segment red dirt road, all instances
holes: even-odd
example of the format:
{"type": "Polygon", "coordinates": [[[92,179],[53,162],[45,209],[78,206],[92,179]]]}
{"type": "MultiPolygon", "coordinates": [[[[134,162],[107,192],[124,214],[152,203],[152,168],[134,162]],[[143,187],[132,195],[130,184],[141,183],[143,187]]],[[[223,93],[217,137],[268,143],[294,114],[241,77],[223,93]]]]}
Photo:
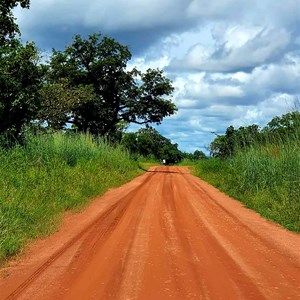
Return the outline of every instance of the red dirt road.
{"type": "Polygon", "coordinates": [[[97,299],[152,300],[179,299],[300,299],[300,236],[263,219],[256,213],[243,207],[240,203],[226,196],[208,184],[189,174],[188,169],[183,167],[157,167],[129,183],[98,198],[82,213],[66,217],[62,228],[49,238],[35,243],[19,261],[12,263],[4,269],[0,270],[0,299],[70,299],[74,300],[97,299]]]}

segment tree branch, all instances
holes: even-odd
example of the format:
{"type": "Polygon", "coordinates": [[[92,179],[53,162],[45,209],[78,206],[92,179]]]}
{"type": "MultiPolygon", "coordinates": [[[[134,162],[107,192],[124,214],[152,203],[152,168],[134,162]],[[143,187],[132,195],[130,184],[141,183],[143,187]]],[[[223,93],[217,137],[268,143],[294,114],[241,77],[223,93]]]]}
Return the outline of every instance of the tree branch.
{"type": "Polygon", "coordinates": [[[131,123],[135,123],[141,125],[151,122],[152,122],[150,119],[149,120],[143,121],[142,122],[130,120],[129,122],[131,123]]]}

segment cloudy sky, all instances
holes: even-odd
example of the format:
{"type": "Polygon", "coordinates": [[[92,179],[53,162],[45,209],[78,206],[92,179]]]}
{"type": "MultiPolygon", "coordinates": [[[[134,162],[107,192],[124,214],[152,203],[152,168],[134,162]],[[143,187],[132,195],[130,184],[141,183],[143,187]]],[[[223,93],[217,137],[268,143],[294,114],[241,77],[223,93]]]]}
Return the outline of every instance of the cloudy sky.
{"type": "Polygon", "coordinates": [[[168,77],[172,79],[175,90],[173,99],[179,109],[177,114],[167,119],[157,128],[159,132],[178,144],[181,150],[192,152],[197,149],[204,150],[215,137],[212,132],[222,134],[230,124],[236,127],[257,124],[263,127],[274,115],[281,115],[293,109],[295,105],[295,99],[300,99],[300,0],[274,1],[270,0],[102,0],[31,0],[31,10],[16,9],[15,14],[21,29],[23,40],[34,40],[42,51],[49,51],[53,48],[63,50],[66,44],[71,43],[73,35],[77,33],[84,35],[100,32],[115,38],[120,42],[129,46],[133,56],[129,67],[135,66],[143,70],[157,67],[163,69],[168,77]]]}

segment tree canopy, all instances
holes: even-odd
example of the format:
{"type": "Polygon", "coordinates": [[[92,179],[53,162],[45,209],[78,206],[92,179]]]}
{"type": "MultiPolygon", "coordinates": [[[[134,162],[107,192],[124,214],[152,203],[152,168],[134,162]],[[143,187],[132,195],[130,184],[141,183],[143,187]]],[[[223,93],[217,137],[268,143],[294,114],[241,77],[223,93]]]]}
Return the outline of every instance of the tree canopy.
{"type": "Polygon", "coordinates": [[[15,35],[18,33],[20,33],[18,25],[15,23],[15,19],[12,12],[13,8],[14,8],[19,5],[23,8],[29,8],[30,0],[1,0],[0,5],[0,46],[4,45],[6,42],[10,41],[14,41],[15,35]]]}
{"type": "Polygon", "coordinates": [[[141,155],[145,157],[152,156],[157,159],[161,161],[164,159],[169,163],[173,163],[178,162],[183,158],[182,152],[178,149],[178,145],[173,143],[168,139],[160,134],[155,128],[148,126],[149,127],[139,129],[136,133],[128,132],[130,133],[124,133],[122,139],[122,144],[132,153],[141,155]]]}
{"type": "Polygon", "coordinates": [[[39,99],[38,92],[41,85],[42,69],[38,64],[38,53],[34,43],[29,43],[22,45],[19,41],[15,41],[14,45],[0,47],[0,134],[9,132],[17,136],[21,130],[23,125],[28,123],[36,117],[39,109],[39,99]]]}
{"type": "MultiPolygon", "coordinates": [[[[44,95],[51,91],[52,97],[60,99],[61,103],[54,102],[46,109],[55,111],[59,111],[66,123],[72,123],[74,127],[80,131],[88,131],[94,134],[107,135],[115,134],[119,122],[146,124],[153,123],[160,124],[164,117],[174,114],[177,106],[167,97],[172,96],[173,88],[170,80],[164,76],[162,71],[157,69],[149,69],[144,73],[134,69],[130,71],[126,70],[131,54],[127,46],[122,45],[112,38],[104,37],[100,34],[94,34],[85,39],[76,35],[72,44],[63,51],[53,51],[50,61],[47,79],[48,90],[44,90],[44,95]],[[90,94],[90,98],[82,97],[73,105],[68,101],[69,97],[61,97],[59,88],[57,91],[58,95],[53,95],[56,90],[55,86],[63,81],[67,94],[75,89],[88,87],[90,94]],[[59,105],[63,107],[60,111],[59,105]]],[[[49,118],[54,113],[48,113],[45,120],[50,124],[58,124],[49,118]]],[[[42,111],[41,116],[45,115],[42,111]]]]}
{"type": "Polygon", "coordinates": [[[281,117],[277,116],[272,119],[263,129],[260,129],[258,125],[255,124],[237,129],[232,126],[228,127],[224,135],[217,135],[210,145],[210,152],[213,157],[226,158],[233,156],[237,149],[241,149],[249,147],[255,144],[281,143],[294,138],[297,139],[300,133],[300,111],[294,111],[283,115],[281,117]]]}

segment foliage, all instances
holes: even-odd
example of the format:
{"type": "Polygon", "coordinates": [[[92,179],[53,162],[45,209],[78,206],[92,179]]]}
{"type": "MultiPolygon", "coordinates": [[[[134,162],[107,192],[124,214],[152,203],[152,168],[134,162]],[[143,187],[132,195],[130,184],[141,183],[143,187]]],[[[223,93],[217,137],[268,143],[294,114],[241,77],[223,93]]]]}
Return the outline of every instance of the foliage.
{"type": "Polygon", "coordinates": [[[182,158],[182,154],[180,150],[178,150],[178,144],[172,144],[170,140],[161,135],[157,130],[152,127],[147,127],[139,130],[135,133],[124,133],[121,143],[133,154],[138,154],[145,157],[153,156],[156,159],[162,161],[164,158],[168,163],[172,163],[179,162],[182,158]]]}
{"type": "Polygon", "coordinates": [[[66,124],[70,121],[76,116],[76,112],[80,109],[82,105],[87,105],[95,100],[95,94],[92,86],[88,85],[80,85],[76,87],[71,88],[67,80],[62,80],[58,82],[50,84],[51,83],[45,83],[39,92],[41,99],[41,108],[38,113],[38,119],[41,124],[45,124],[43,123],[46,122],[47,126],[55,130],[61,129],[65,128],[66,124]]]}
{"type": "Polygon", "coordinates": [[[300,203],[299,199],[300,191],[299,173],[300,167],[300,153],[299,151],[300,143],[295,141],[275,146],[270,144],[265,146],[259,145],[253,146],[247,149],[239,150],[233,158],[225,160],[215,159],[202,160],[194,164],[194,174],[209,182],[224,192],[238,199],[248,207],[257,211],[263,216],[280,224],[290,230],[300,232],[300,203]]]}
{"type": "Polygon", "coordinates": [[[30,1],[28,0],[1,0],[0,5],[0,47],[4,46],[6,44],[13,43],[15,42],[14,38],[15,38],[16,33],[20,33],[19,30],[18,26],[15,22],[15,19],[12,13],[13,8],[14,8],[19,5],[23,8],[29,8],[30,1]]]}
{"type": "MultiPolygon", "coordinates": [[[[196,175],[211,183],[223,191],[236,198],[241,200],[246,206],[257,211],[266,218],[275,221],[289,229],[295,231],[300,232],[300,203],[299,199],[300,191],[300,183],[299,179],[300,167],[300,115],[299,111],[294,111],[280,117],[276,117],[271,120],[263,130],[258,131],[256,127],[249,127],[245,129],[233,130],[235,140],[235,144],[231,158],[227,152],[227,159],[220,155],[221,159],[211,159],[198,161],[194,166],[194,171],[196,175]],[[245,133],[243,138],[241,133],[245,133]]],[[[215,142],[223,141],[222,147],[231,135],[224,135],[218,136],[215,142]]],[[[219,147],[216,154],[224,154],[223,148],[219,147]]]]}
{"type": "Polygon", "coordinates": [[[182,154],[184,159],[192,161],[196,161],[198,160],[207,158],[204,152],[199,150],[195,150],[194,153],[190,153],[184,152],[182,154]]]}
{"type": "Polygon", "coordinates": [[[93,138],[89,135],[56,133],[52,134],[40,134],[36,136],[27,136],[23,147],[17,145],[9,150],[0,147],[0,261],[19,252],[29,240],[50,234],[57,228],[62,213],[68,210],[80,209],[94,196],[101,194],[110,188],[123,184],[141,173],[137,163],[132,161],[129,156],[120,146],[112,147],[103,140],[93,138]]]}
{"type": "Polygon", "coordinates": [[[72,45],[66,47],[65,51],[54,51],[49,63],[45,65],[39,64],[39,55],[34,43],[27,43],[23,45],[15,38],[16,34],[20,33],[12,13],[13,8],[19,5],[24,8],[29,8],[29,0],[15,0],[11,1],[3,0],[0,4],[0,142],[2,146],[9,143],[9,138],[14,141],[19,140],[23,127],[33,122],[55,130],[64,129],[71,123],[73,129],[98,135],[107,136],[112,140],[120,140],[124,127],[132,123],[144,124],[153,123],[160,124],[164,117],[169,116],[175,113],[176,107],[171,100],[164,98],[172,95],[173,88],[170,80],[164,76],[162,71],[150,69],[143,73],[135,69],[128,71],[126,67],[131,55],[128,47],[122,45],[113,39],[96,34],[90,35],[86,40],[78,35],[75,36],[72,45]]]}
{"type": "Polygon", "coordinates": [[[251,125],[246,127],[241,127],[236,130],[233,126],[229,126],[226,130],[225,135],[218,135],[215,139],[210,146],[210,150],[212,157],[225,158],[233,156],[236,148],[243,148],[248,147],[252,145],[258,141],[259,129],[258,125],[251,125]]]}
{"type": "MultiPolygon", "coordinates": [[[[77,102],[71,105],[68,97],[61,97],[59,88],[54,98],[60,99],[61,104],[53,106],[53,112],[47,114],[47,123],[52,124],[60,124],[64,126],[63,122],[57,122],[50,119],[60,107],[64,108],[59,112],[61,119],[71,123],[80,131],[103,135],[114,135],[120,122],[144,124],[153,123],[159,124],[164,117],[174,114],[177,107],[168,99],[164,96],[171,96],[173,89],[170,80],[166,78],[161,70],[150,69],[143,73],[135,69],[131,71],[126,70],[128,60],[132,57],[127,46],[123,46],[112,38],[103,37],[99,34],[92,34],[85,40],[80,36],[76,34],[72,45],[67,47],[64,52],[54,51],[50,61],[48,76],[48,84],[53,85],[63,82],[69,83],[64,87],[68,93],[80,87],[89,86],[93,91],[90,97],[78,98],[77,102]]],[[[48,85],[47,90],[51,89],[51,93],[56,91],[55,86],[51,88],[48,85]]],[[[41,115],[46,115],[42,110],[41,115]]],[[[48,110],[52,109],[48,106],[48,110]]]]}
{"type": "Polygon", "coordinates": [[[232,126],[228,127],[224,135],[218,135],[210,145],[210,150],[212,157],[224,158],[233,157],[237,149],[249,148],[249,147],[257,144],[261,144],[265,145],[269,143],[277,143],[278,141],[283,142],[287,140],[295,139],[299,136],[300,126],[300,111],[294,111],[281,116],[281,117],[276,116],[268,123],[266,127],[261,130],[258,125],[252,125],[236,129],[232,126]]]}
{"type": "Polygon", "coordinates": [[[297,140],[300,135],[300,111],[292,111],[280,117],[277,116],[272,119],[263,130],[262,134],[263,133],[266,141],[274,143],[279,142],[277,141],[283,142],[287,140],[292,140],[290,139],[297,140]]]}
{"type": "Polygon", "coordinates": [[[34,43],[27,43],[23,45],[19,42],[17,40],[13,46],[6,46],[0,47],[0,135],[6,133],[18,136],[21,130],[23,125],[28,123],[37,116],[37,112],[39,108],[39,100],[38,91],[40,87],[42,73],[42,69],[38,65],[39,56],[34,43]]]}

